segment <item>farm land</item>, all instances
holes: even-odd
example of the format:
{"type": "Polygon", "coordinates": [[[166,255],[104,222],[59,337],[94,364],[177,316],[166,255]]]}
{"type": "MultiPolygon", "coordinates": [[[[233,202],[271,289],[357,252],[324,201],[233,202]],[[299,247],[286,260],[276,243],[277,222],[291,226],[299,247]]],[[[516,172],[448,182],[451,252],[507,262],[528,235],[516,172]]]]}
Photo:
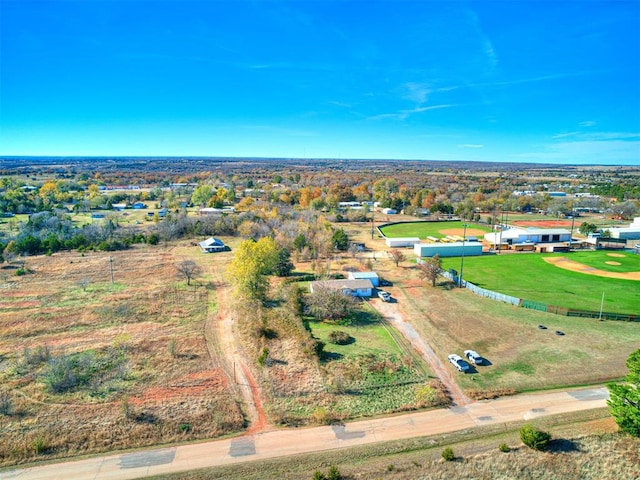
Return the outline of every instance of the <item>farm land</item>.
{"type": "MultiPolygon", "coordinates": [[[[345,212],[338,218],[332,206],[341,193],[330,180],[339,170],[320,163],[301,172],[297,194],[293,184],[297,170],[287,164],[280,173],[258,161],[252,168],[223,165],[220,173],[194,173],[178,161],[183,173],[165,173],[163,177],[209,184],[233,181],[237,186],[254,182],[265,187],[258,197],[224,200],[239,207],[237,214],[213,220],[198,216],[196,204],[165,220],[147,216],[165,202],[187,201],[194,192],[183,189],[149,201],[150,209],[125,215],[109,212],[107,219],[92,219],[88,211],[72,216],[73,225],[101,227],[116,218],[116,230],[159,235],[159,244],[135,243],[122,250],[102,251],[93,248],[22,256],[2,263],[0,319],[0,390],[3,420],[0,460],[4,466],[40,459],[193,440],[243,432],[252,422],[251,406],[236,384],[236,372],[213,328],[222,318],[232,318],[241,356],[257,387],[270,426],[319,424],[442,405],[450,401],[438,379],[401,335],[383,321],[375,308],[380,299],[364,300],[351,317],[332,322],[311,317],[296,308],[293,291],[307,295],[308,284],[270,276],[267,296],[261,303],[234,298],[226,271],[243,239],[269,235],[291,252],[296,277],[343,275],[348,271],[372,269],[391,284],[392,305],[432,347],[439,359],[472,347],[491,362],[465,376],[445,365],[469,397],[482,398],[531,390],[599,383],[623,377],[625,359],[640,343],[639,324],[572,318],[519,308],[480,298],[441,279],[434,289],[418,277],[411,255],[396,268],[381,237],[373,236],[367,215],[345,212]],[[213,234],[223,239],[231,251],[206,256],[193,243],[213,234]],[[366,244],[366,251],[335,250],[330,234],[342,229],[350,241],[366,244]],[[201,271],[190,285],[176,272],[176,264],[186,260],[194,261],[201,271]],[[320,186],[322,203],[304,205],[304,184],[320,186]],[[353,340],[344,345],[331,344],[330,335],[339,329],[353,340]],[[306,243],[293,244],[301,233],[306,243]]],[[[429,190],[441,192],[433,200],[466,211],[453,195],[484,184],[488,191],[476,199],[484,211],[466,234],[480,236],[491,229],[484,217],[501,217],[497,205],[504,205],[509,194],[487,188],[502,176],[483,172],[466,177],[445,170],[423,174],[423,194],[412,182],[417,176],[380,162],[384,172],[395,176],[417,197],[415,207],[429,190]]],[[[605,291],[605,310],[629,312],[638,306],[636,281],[607,279],[562,270],[563,278],[576,288],[558,300],[558,287],[551,283],[548,302],[568,306],[573,297],[579,307],[597,311],[605,291]]],[[[561,269],[542,261],[543,255],[522,255],[465,258],[465,279],[499,291],[518,284],[527,271],[558,273],[561,269]],[[502,271],[514,273],[499,285],[503,276],[502,271]]],[[[638,271],[636,257],[604,257],[585,252],[572,257],[592,267],[621,272],[638,271]]],[[[384,232],[389,236],[443,236],[442,229],[460,231],[463,221],[448,224],[423,222],[410,225],[434,230],[384,232]]],[[[0,219],[3,242],[16,235],[28,219],[26,215],[0,219]]],[[[545,181],[568,182],[570,171],[544,170],[545,181]]],[[[515,186],[526,175],[514,169],[502,181],[515,186]]],[[[401,195],[387,179],[382,191],[392,201],[401,195]]],[[[45,182],[56,175],[44,169],[34,180],[45,182]]],[[[365,174],[359,172],[359,180],[347,176],[355,192],[365,174]]],[[[445,268],[459,268],[459,258],[445,261],[445,268]]],[[[416,220],[415,215],[394,215],[392,220],[416,220]]],[[[610,218],[588,217],[588,221],[617,223],[610,218]]],[[[374,176],[368,185],[369,199],[375,195],[374,176]]],[[[540,291],[540,280],[522,287],[540,291]]],[[[22,177],[34,181],[33,173],[21,172],[22,177]]],[[[632,180],[640,172],[627,173],[632,180]]],[[[522,215],[529,222],[535,215],[522,215]]]]}

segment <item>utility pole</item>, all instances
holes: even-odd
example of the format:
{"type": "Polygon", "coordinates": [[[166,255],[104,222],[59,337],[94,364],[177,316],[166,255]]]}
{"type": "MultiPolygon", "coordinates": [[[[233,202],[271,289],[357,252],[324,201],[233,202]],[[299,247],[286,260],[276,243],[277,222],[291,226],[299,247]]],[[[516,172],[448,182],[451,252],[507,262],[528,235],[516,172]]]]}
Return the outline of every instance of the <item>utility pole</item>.
{"type": "Polygon", "coordinates": [[[109,258],[110,273],[111,283],[114,284],[113,266],[113,259],[111,255],[109,258]]]}
{"type": "Polygon", "coordinates": [[[599,317],[600,322],[602,319],[603,304],[604,302],[605,292],[603,291],[601,303],[599,317]]]}

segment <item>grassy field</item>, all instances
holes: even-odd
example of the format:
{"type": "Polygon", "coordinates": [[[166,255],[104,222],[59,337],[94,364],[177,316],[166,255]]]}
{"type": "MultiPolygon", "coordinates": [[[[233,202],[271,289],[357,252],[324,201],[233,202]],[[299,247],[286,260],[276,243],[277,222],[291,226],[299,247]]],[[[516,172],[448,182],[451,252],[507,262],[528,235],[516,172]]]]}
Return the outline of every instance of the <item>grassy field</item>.
{"type": "Polygon", "coordinates": [[[0,437],[0,464],[5,465],[36,459],[59,457],[216,436],[244,429],[244,419],[225,375],[208,350],[203,333],[207,315],[215,315],[215,292],[208,283],[214,262],[186,243],[167,247],[141,247],[119,252],[82,254],[69,252],[27,258],[27,267],[31,273],[17,277],[5,266],[2,270],[2,301],[0,305],[0,437]],[[177,278],[174,265],[184,259],[193,259],[201,265],[203,272],[198,284],[187,287],[183,278],[177,278]],[[113,264],[114,284],[110,280],[110,264],[113,264]]]}
{"type": "MultiPolygon", "coordinates": [[[[603,311],[615,313],[637,313],[640,302],[640,286],[638,281],[607,278],[566,270],[547,263],[543,259],[549,256],[562,256],[562,254],[541,255],[533,254],[503,254],[499,255],[468,257],[464,258],[464,279],[483,288],[525,299],[576,309],[599,311],[603,293],[605,297],[603,311]]],[[[613,257],[603,250],[598,252],[574,252],[567,258],[606,271],[619,272],[640,271],[640,256],[627,253],[624,257],[613,257]],[[621,265],[611,265],[604,263],[614,261],[621,265]]],[[[460,258],[443,258],[443,268],[460,270],[460,258]]]]}
{"type": "MultiPolygon", "coordinates": [[[[424,239],[428,236],[432,236],[438,238],[442,238],[450,234],[441,232],[445,230],[460,230],[461,235],[463,227],[465,222],[459,221],[452,222],[410,222],[381,226],[380,230],[384,236],[389,238],[408,237],[417,237],[424,239]]],[[[467,235],[478,235],[478,232],[491,232],[491,228],[486,225],[467,223],[467,235]]]]}
{"type": "MultiPolygon", "coordinates": [[[[397,300],[398,309],[430,345],[467,392],[509,390],[522,391],[574,385],[592,384],[622,377],[626,372],[625,359],[640,343],[640,323],[630,322],[603,321],[575,318],[530,310],[479,297],[466,290],[455,288],[443,279],[435,289],[419,278],[416,269],[407,261],[397,267],[387,256],[379,255],[373,266],[380,276],[392,282],[393,286],[384,288],[397,300]],[[477,368],[476,373],[461,375],[448,365],[446,358],[451,353],[462,354],[465,349],[475,349],[490,360],[491,365],[477,368]],[[564,331],[565,336],[554,335],[555,330],[564,331]],[[538,324],[548,326],[547,330],[537,329],[538,324]]],[[[638,299],[638,282],[607,279],[579,274],[586,281],[602,281],[606,289],[604,309],[616,311],[615,302],[621,302],[633,311],[637,311],[638,299]],[[609,289],[619,283],[624,286],[616,298],[609,289]]],[[[464,258],[465,278],[473,282],[470,276],[475,269],[470,262],[495,261],[515,262],[507,269],[515,275],[527,270],[527,262],[537,259],[552,271],[561,269],[542,262],[540,255],[515,254],[464,258]]],[[[556,287],[548,292],[550,303],[561,305],[564,300],[584,293],[577,290],[571,295],[556,287]]],[[[354,237],[366,239],[366,227],[352,224],[349,230],[354,237]]],[[[385,250],[384,240],[378,239],[368,243],[369,248],[385,250]]],[[[460,269],[460,258],[445,259],[445,266],[460,269]]],[[[599,310],[603,289],[593,294],[595,312],[599,310]]],[[[531,289],[546,289],[546,283],[539,280],[531,283],[531,289]]],[[[502,274],[494,270],[483,276],[493,280],[502,274]]],[[[577,281],[567,281],[565,276],[566,289],[572,288],[577,281]]],[[[509,287],[516,281],[515,276],[504,284],[509,287]]],[[[586,308],[585,302],[577,301],[578,308],[586,308]]],[[[563,270],[561,275],[573,273],[563,270]]]]}

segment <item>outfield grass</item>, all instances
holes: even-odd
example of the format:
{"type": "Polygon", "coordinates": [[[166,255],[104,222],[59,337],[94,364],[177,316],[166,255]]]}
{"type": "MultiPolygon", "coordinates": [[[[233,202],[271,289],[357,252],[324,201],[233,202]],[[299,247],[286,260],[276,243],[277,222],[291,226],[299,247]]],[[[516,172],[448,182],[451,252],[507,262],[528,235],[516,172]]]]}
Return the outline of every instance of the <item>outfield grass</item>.
{"type": "MultiPolygon", "coordinates": [[[[637,313],[640,302],[640,285],[638,281],[607,278],[562,269],[543,261],[546,256],[559,256],[558,254],[544,255],[525,254],[505,255],[469,257],[464,258],[464,279],[480,287],[524,299],[580,310],[599,311],[604,293],[603,311],[615,313],[637,313]]],[[[605,259],[621,262],[625,269],[616,271],[640,271],[640,257],[629,255],[623,258],[606,256],[603,252],[585,252],[580,254],[571,254],[570,259],[583,263],[591,262],[600,269],[614,271],[614,267],[604,263],[605,259]]],[[[460,270],[460,258],[443,258],[443,268],[460,270]]]]}
{"type": "MultiPolygon", "coordinates": [[[[383,235],[389,238],[412,237],[426,238],[428,236],[439,238],[446,237],[440,231],[448,229],[463,229],[465,222],[459,221],[454,221],[450,222],[408,222],[381,226],[380,229],[383,235]]],[[[468,229],[480,230],[484,232],[492,232],[491,228],[485,225],[466,223],[468,229]]]]}

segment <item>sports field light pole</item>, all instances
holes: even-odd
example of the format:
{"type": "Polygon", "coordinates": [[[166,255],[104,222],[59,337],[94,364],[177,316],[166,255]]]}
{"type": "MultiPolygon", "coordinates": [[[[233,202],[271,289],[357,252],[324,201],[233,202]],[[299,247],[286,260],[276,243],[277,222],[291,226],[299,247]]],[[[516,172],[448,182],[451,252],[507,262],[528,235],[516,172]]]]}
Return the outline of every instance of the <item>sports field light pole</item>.
{"type": "Polygon", "coordinates": [[[459,288],[462,288],[463,274],[464,251],[464,250],[466,235],[466,233],[467,223],[463,224],[463,237],[462,244],[461,263],[459,279],[459,288]]]}
{"type": "Polygon", "coordinates": [[[572,220],[571,225],[571,230],[569,242],[568,247],[568,251],[571,252],[572,244],[572,239],[574,228],[574,226],[575,216],[574,211],[572,206],[571,215],[572,220]]]}

